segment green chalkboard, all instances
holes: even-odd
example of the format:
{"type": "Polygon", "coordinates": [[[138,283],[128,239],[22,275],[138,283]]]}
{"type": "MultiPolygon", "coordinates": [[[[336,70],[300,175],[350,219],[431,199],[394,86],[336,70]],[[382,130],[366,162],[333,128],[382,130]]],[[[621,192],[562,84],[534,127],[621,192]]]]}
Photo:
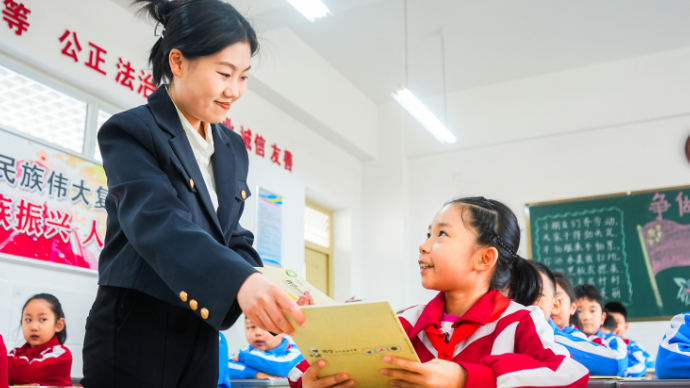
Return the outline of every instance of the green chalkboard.
{"type": "Polygon", "coordinates": [[[527,204],[529,250],[532,258],[548,265],[551,269],[563,271],[575,285],[584,284],[595,284],[606,300],[619,300],[627,306],[630,318],[646,319],[672,316],[679,313],[690,311],[690,186],[532,204],[527,204]]]}

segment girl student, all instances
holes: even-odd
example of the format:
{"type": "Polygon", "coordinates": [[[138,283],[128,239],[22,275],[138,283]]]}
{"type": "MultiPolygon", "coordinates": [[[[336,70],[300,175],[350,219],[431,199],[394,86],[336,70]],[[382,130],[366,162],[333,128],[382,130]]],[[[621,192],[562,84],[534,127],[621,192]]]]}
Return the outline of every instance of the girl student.
{"type": "MultiPolygon", "coordinates": [[[[534,267],[516,254],[520,239],[519,227],[515,216],[509,208],[500,202],[479,197],[472,197],[449,201],[434,217],[425,242],[419,248],[419,265],[423,286],[440,292],[428,305],[408,308],[398,316],[422,363],[387,356],[383,359],[392,367],[381,370],[381,374],[392,377],[391,385],[401,387],[518,387],[538,385],[544,387],[587,387],[589,373],[583,366],[572,360],[565,349],[554,342],[554,332],[544,318],[542,310],[535,306],[525,307],[504,296],[499,290],[506,290],[511,297],[519,294],[530,300],[536,300],[541,290],[540,276],[534,267]]],[[[289,378],[292,387],[350,387],[357,384],[344,373],[318,379],[317,373],[326,365],[324,360],[310,367],[306,361],[294,368],[289,378]]]]}
{"type": "Polygon", "coordinates": [[[220,0],[134,0],[156,23],[155,33],[158,37],[150,52],[149,60],[157,90],[149,96],[147,104],[112,116],[99,130],[98,140],[109,189],[105,202],[108,219],[105,245],[99,258],[99,290],[87,320],[83,352],[84,376],[82,383],[86,388],[130,387],[207,388],[217,387],[219,372],[219,330],[231,327],[243,312],[259,326],[275,333],[292,334],[294,330],[282,311],[289,313],[298,325],[305,325],[304,316],[295,303],[274,283],[255,270],[263,262],[252,246],[253,234],[240,226],[239,221],[250,193],[247,183],[248,154],[241,137],[221,123],[230,109],[245,93],[252,57],[258,50],[257,36],[251,25],[230,3],[220,0]]]}
{"type": "Polygon", "coordinates": [[[552,314],[551,317],[557,326],[567,332],[574,330],[580,331],[581,325],[577,312],[578,303],[575,294],[574,288],[569,278],[567,278],[563,272],[557,271],[553,273],[557,287],[556,299],[561,301],[561,310],[556,314],[552,314]]]}
{"type": "Polygon", "coordinates": [[[68,348],[64,346],[67,337],[65,317],[62,307],[58,299],[50,294],[38,294],[31,297],[25,304],[22,310],[21,325],[26,343],[22,346],[14,349],[7,355],[9,383],[15,385],[36,384],[44,386],[72,386],[71,377],[72,355],[68,348]]]}
{"type": "Polygon", "coordinates": [[[563,308],[563,300],[557,297],[558,284],[556,276],[545,264],[535,261],[529,261],[540,272],[542,283],[542,292],[537,300],[530,303],[539,306],[544,312],[544,316],[553,329],[556,343],[565,347],[573,359],[579,362],[589,370],[591,376],[625,376],[627,365],[626,360],[620,354],[605,346],[590,341],[585,334],[576,329],[568,327],[563,331],[550,317],[558,315],[563,308]]]}
{"type": "Polygon", "coordinates": [[[5,346],[2,335],[0,335],[0,388],[8,388],[8,362],[6,346],[5,346]]]}

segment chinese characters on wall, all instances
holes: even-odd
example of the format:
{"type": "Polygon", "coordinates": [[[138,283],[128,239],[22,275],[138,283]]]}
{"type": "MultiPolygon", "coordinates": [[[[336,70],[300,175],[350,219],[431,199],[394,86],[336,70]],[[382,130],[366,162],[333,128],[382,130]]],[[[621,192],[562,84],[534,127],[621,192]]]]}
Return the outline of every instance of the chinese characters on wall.
{"type": "Polygon", "coordinates": [[[623,213],[620,209],[612,208],[545,216],[537,220],[535,231],[537,239],[535,246],[534,258],[542,262],[555,271],[562,271],[576,286],[582,284],[591,284],[597,287],[604,298],[626,302],[631,302],[632,292],[625,249],[625,238],[623,226],[623,213]]]}
{"type": "MultiPolygon", "coordinates": [[[[275,143],[269,146],[271,147],[267,151],[267,142],[264,137],[257,133],[252,133],[252,129],[241,126],[239,133],[242,137],[246,148],[249,153],[254,152],[258,157],[265,158],[270,154],[270,162],[291,172],[293,167],[293,154],[288,150],[283,150],[275,143]]],[[[228,118],[222,123],[235,132],[235,128],[232,124],[231,119],[228,118]]]]}

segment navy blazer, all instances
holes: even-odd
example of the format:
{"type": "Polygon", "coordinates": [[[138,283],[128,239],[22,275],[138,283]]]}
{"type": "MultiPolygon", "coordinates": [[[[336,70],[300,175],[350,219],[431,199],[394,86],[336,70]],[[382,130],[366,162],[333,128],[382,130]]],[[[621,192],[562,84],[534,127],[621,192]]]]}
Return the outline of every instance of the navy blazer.
{"type": "Polygon", "coordinates": [[[252,267],[263,265],[259,255],[252,247],[253,235],[238,224],[250,191],[246,182],[248,171],[248,155],[241,137],[222,124],[213,124],[214,153],[211,159],[219,204],[216,212],[175,107],[163,86],[148,97],[148,104],[112,116],[99,130],[98,139],[109,189],[105,203],[108,216],[105,244],[99,259],[99,285],[132,288],[171,304],[189,309],[216,329],[229,328],[242,313],[235,297],[246,278],[257,271],[252,267]]]}

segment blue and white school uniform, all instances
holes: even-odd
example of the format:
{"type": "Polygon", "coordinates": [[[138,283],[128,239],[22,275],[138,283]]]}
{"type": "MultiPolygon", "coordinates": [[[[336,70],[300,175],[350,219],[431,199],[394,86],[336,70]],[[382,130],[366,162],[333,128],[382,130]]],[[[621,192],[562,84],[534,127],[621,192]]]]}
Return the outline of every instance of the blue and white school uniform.
{"type": "Polygon", "coordinates": [[[628,353],[627,345],[621,337],[613,333],[602,333],[600,329],[596,335],[589,336],[588,339],[593,342],[604,346],[613,351],[616,355],[617,360],[619,361],[623,371],[626,372],[630,364],[628,353]]]}
{"type": "Polygon", "coordinates": [[[265,351],[257,349],[250,345],[240,350],[238,354],[238,362],[229,361],[228,366],[228,376],[232,379],[251,379],[255,378],[257,372],[262,372],[272,376],[281,377],[287,377],[290,372],[294,367],[305,359],[297,346],[292,339],[285,337],[279,346],[269,351],[265,351]]]}
{"type": "Polygon", "coordinates": [[[589,369],[591,376],[624,376],[628,365],[626,357],[621,357],[620,353],[616,352],[606,346],[589,341],[586,335],[580,331],[574,328],[568,327],[561,329],[551,320],[549,322],[554,331],[555,342],[565,347],[569,352],[574,360],[577,361],[589,369]]]}
{"type": "Polygon", "coordinates": [[[219,373],[218,388],[231,388],[231,384],[229,380],[228,371],[229,353],[228,348],[227,341],[225,337],[222,332],[219,332],[219,373]]]}
{"type": "Polygon", "coordinates": [[[656,359],[656,374],[659,379],[686,379],[690,378],[690,313],[684,313],[675,316],[671,321],[670,327],[667,330],[659,347],[656,359]]]}
{"type": "Polygon", "coordinates": [[[647,352],[645,347],[636,341],[630,340],[626,340],[628,349],[629,366],[626,372],[626,377],[641,377],[645,375],[648,368],[654,368],[654,363],[651,358],[651,355],[647,352]]]}

